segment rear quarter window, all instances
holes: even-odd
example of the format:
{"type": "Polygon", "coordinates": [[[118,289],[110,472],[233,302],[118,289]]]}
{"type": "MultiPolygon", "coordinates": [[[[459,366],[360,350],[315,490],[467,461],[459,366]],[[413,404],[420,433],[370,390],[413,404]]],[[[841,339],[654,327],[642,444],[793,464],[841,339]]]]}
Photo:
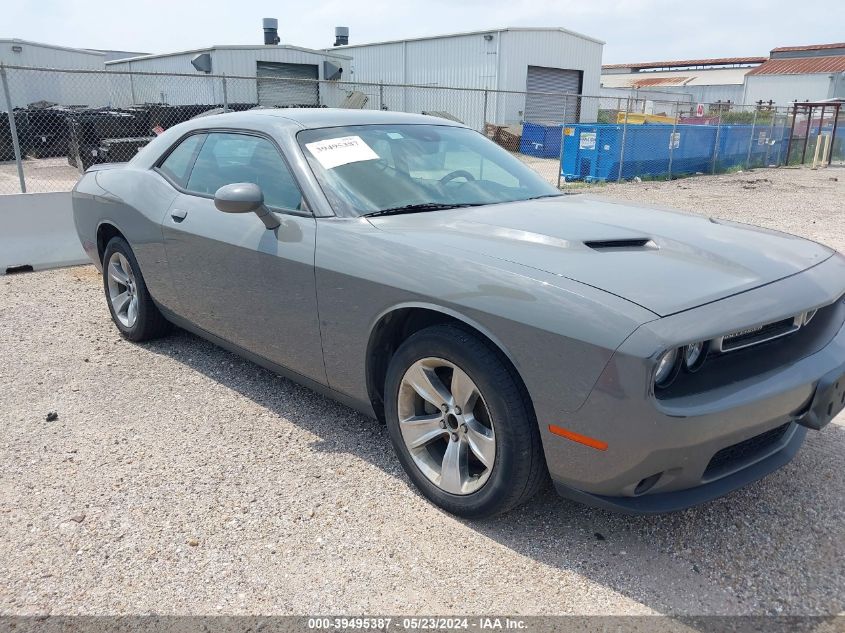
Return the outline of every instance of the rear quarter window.
{"type": "Polygon", "coordinates": [[[186,138],[175,147],[160,164],[158,168],[160,172],[172,181],[181,187],[185,187],[187,183],[191,167],[206,136],[205,134],[195,134],[186,138]]]}

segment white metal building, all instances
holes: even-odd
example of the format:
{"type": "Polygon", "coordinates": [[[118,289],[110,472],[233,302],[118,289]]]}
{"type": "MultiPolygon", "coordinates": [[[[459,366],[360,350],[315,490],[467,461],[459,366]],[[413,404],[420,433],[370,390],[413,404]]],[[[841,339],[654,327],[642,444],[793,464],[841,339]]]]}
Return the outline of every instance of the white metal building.
{"type": "MultiPolygon", "coordinates": [[[[106,57],[105,52],[71,48],[11,38],[0,39],[0,63],[7,65],[49,68],[103,70],[106,57]]],[[[24,75],[19,72],[9,72],[9,86],[12,99],[12,107],[24,107],[30,103],[38,101],[47,101],[65,104],[88,104],[91,97],[89,88],[83,81],[79,81],[79,75],[29,72],[24,75]]],[[[0,99],[0,110],[5,109],[5,100],[0,99]]],[[[102,95],[95,95],[95,100],[100,100],[102,95]]]]}
{"type": "Polygon", "coordinates": [[[736,57],[724,58],[663,61],[606,65],[602,66],[601,86],[603,95],[639,98],[676,99],[701,103],[726,102],[741,103],[743,99],[745,77],[752,70],[766,61],[767,57],[736,57]]]}
{"type": "Polygon", "coordinates": [[[749,73],[746,79],[744,97],[745,102],[750,103],[771,101],[776,105],[785,106],[794,101],[819,101],[836,98],[845,98],[845,42],[829,44],[781,47],[772,49],[769,60],[749,73]]]}
{"type": "Polygon", "coordinates": [[[8,65],[40,67],[103,70],[106,55],[105,51],[97,51],[65,47],[13,38],[0,39],[0,63],[8,65]]]}
{"type": "Polygon", "coordinates": [[[336,105],[339,98],[339,91],[330,84],[318,84],[314,82],[281,81],[285,79],[329,79],[329,74],[345,68],[351,60],[346,54],[314,50],[288,45],[265,45],[225,46],[217,45],[206,48],[110,61],[105,64],[106,70],[139,73],[184,73],[195,77],[116,76],[112,80],[122,86],[119,91],[128,103],[161,102],[172,104],[220,104],[224,103],[223,82],[219,76],[226,75],[226,99],[228,103],[252,103],[269,106],[280,105],[336,105]]]}
{"type": "Polygon", "coordinates": [[[586,112],[587,104],[578,105],[577,101],[545,96],[541,92],[598,95],[603,41],[561,28],[502,28],[497,29],[337,47],[329,50],[340,51],[353,57],[351,72],[343,78],[359,82],[406,84],[415,86],[468,88],[481,90],[527,92],[535,94],[490,94],[486,97],[480,92],[453,93],[447,101],[443,90],[411,88],[404,90],[390,90],[379,96],[386,108],[417,112],[431,110],[446,110],[460,120],[475,127],[486,121],[502,124],[518,123],[524,120],[538,122],[570,120],[595,120],[595,113],[586,112]]]}

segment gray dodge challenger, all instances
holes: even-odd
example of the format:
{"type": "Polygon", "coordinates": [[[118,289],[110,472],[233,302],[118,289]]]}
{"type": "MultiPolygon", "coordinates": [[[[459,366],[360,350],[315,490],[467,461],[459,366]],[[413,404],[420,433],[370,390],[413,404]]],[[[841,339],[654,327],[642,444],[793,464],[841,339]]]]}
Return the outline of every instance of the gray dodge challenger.
{"type": "Polygon", "coordinates": [[[790,235],[723,220],[563,194],[482,134],[451,121],[413,114],[322,109],[268,109],[203,117],[166,130],[126,164],[97,165],[86,172],[73,191],[74,220],[83,247],[103,274],[104,295],[116,328],[130,341],[152,340],[176,325],[385,422],[398,459],[421,494],[449,512],[473,519],[504,512],[529,499],[549,478],[562,496],[634,514],[674,511],[724,495],[785,465],[799,450],[809,429],[821,430],[845,405],[845,257],[827,247],[790,235]]]}

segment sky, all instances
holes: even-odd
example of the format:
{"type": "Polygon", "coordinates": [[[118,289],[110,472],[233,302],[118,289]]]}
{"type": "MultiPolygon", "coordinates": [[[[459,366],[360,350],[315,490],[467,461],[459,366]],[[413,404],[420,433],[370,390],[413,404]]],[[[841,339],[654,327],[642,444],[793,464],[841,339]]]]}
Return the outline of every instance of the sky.
{"type": "Polygon", "coordinates": [[[173,0],[13,0],[4,4],[1,37],[12,37],[73,47],[123,50],[158,53],[204,47],[214,44],[262,44],[261,17],[277,17],[281,43],[317,49],[333,44],[335,25],[350,27],[350,44],[510,26],[559,26],[605,41],[603,63],[766,55],[772,47],[845,41],[845,0],[806,0],[787,2],[776,0],[582,0],[575,2],[532,0],[316,0],[254,1],[208,0],[201,2],[173,0]]]}

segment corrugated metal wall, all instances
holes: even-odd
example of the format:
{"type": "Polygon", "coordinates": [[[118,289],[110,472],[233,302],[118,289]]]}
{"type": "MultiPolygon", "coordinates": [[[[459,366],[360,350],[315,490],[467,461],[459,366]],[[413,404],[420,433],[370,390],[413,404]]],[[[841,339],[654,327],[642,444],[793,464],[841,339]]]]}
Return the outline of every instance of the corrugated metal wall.
{"type": "Polygon", "coordinates": [[[0,62],[10,65],[56,68],[63,68],[100,70],[104,69],[105,54],[97,53],[62,47],[54,47],[18,40],[2,39],[0,43],[0,62]],[[12,51],[12,46],[20,46],[21,52],[12,51]]]}
{"type": "Polygon", "coordinates": [[[709,103],[722,102],[743,103],[744,85],[713,85],[663,86],[652,88],[614,88],[602,87],[600,91],[601,96],[608,96],[624,98],[677,101],[688,101],[698,103],[709,103]]]}
{"type": "MultiPolygon", "coordinates": [[[[339,50],[354,57],[352,79],[363,82],[377,82],[499,90],[526,91],[527,66],[531,65],[582,71],[583,75],[583,93],[598,95],[601,70],[602,42],[556,29],[516,30],[483,32],[437,38],[345,47],[339,50]]],[[[490,95],[485,109],[482,95],[468,92],[455,94],[449,99],[450,113],[469,125],[480,129],[485,121],[505,124],[521,122],[525,107],[524,95],[490,95]]],[[[430,109],[444,110],[443,92],[410,89],[389,91],[385,98],[387,107],[417,112],[430,109]]],[[[590,115],[595,117],[596,113],[582,112],[582,118],[590,115]]]]}
{"type": "MultiPolygon", "coordinates": [[[[219,79],[211,77],[193,68],[190,62],[197,52],[193,52],[143,59],[110,63],[106,67],[111,71],[149,72],[162,73],[190,73],[197,77],[160,77],[137,75],[112,76],[112,83],[117,93],[127,101],[118,105],[127,105],[145,103],[167,103],[175,105],[188,104],[215,104],[223,102],[222,87],[219,79]]],[[[218,72],[212,61],[213,71],[218,72]]],[[[209,51],[214,59],[214,51],[209,51]]]]}
{"type": "Polygon", "coordinates": [[[480,34],[468,35],[359,46],[348,46],[341,49],[345,54],[353,56],[353,71],[350,78],[356,81],[476,88],[495,88],[497,43],[494,38],[489,42],[480,34]]]}
{"type": "Polygon", "coordinates": [[[771,99],[776,105],[787,106],[794,100],[805,101],[817,101],[829,98],[831,90],[831,77],[829,73],[823,74],[801,75],[746,75],[746,85],[743,99],[745,103],[754,103],[760,100],[767,102],[771,99]]]}
{"type": "MultiPolygon", "coordinates": [[[[111,71],[127,70],[139,72],[174,73],[187,73],[196,75],[196,79],[189,77],[175,77],[167,78],[134,76],[127,103],[164,102],[171,104],[219,104],[223,102],[223,91],[222,80],[218,77],[212,77],[194,69],[190,62],[198,51],[111,63],[107,67],[111,71]]],[[[344,79],[350,61],[342,56],[320,53],[284,46],[257,46],[253,47],[226,47],[205,49],[212,57],[212,75],[227,74],[227,95],[229,103],[258,103],[256,76],[258,61],[316,65],[322,80],[322,61],[329,61],[344,68],[344,79]],[[245,77],[250,79],[231,78],[232,76],[245,77]]],[[[331,106],[341,102],[346,93],[329,84],[323,84],[320,88],[320,103],[331,106]]],[[[127,78],[115,78],[122,84],[126,82],[127,78]]],[[[121,95],[128,95],[125,87],[120,90],[121,95]]]]}
{"type": "MultiPolygon", "coordinates": [[[[228,75],[255,76],[257,61],[321,65],[324,59],[345,67],[347,61],[343,56],[305,50],[293,47],[279,46],[256,46],[254,47],[223,47],[214,49],[213,71],[215,74],[224,73],[228,75]]],[[[346,76],[347,69],[343,69],[346,76]]]]}
{"type": "Polygon", "coordinates": [[[351,71],[347,79],[364,82],[400,84],[405,82],[405,42],[399,42],[372,46],[348,46],[342,47],[344,54],[352,56],[351,71]]]}
{"type": "MultiPolygon", "coordinates": [[[[522,31],[518,30],[502,31],[501,55],[499,69],[499,88],[507,90],[526,90],[528,66],[538,66],[582,71],[582,93],[586,95],[599,95],[603,43],[561,31],[549,30],[522,31]]],[[[496,123],[511,124],[523,120],[525,107],[524,100],[511,95],[500,95],[496,97],[494,114],[496,123]]],[[[598,104],[596,100],[586,100],[581,104],[580,121],[596,121],[598,104]]]]}
{"type": "MultiPolygon", "coordinates": [[[[10,91],[13,98],[12,107],[24,107],[30,103],[41,100],[64,104],[95,105],[104,105],[108,103],[108,87],[104,83],[94,84],[80,80],[81,75],[31,72],[23,76],[19,72],[9,77],[10,91]]],[[[105,55],[66,48],[46,46],[19,40],[0,40],[0,62],[11,65],[51,68],[98,70],[104,70],[105,55]],[[20,47],[20,52],[14,52],[12,46],[20,47]]],[[[5,109],[5,102],[0,98],[0,109],[5,109]]]]}

